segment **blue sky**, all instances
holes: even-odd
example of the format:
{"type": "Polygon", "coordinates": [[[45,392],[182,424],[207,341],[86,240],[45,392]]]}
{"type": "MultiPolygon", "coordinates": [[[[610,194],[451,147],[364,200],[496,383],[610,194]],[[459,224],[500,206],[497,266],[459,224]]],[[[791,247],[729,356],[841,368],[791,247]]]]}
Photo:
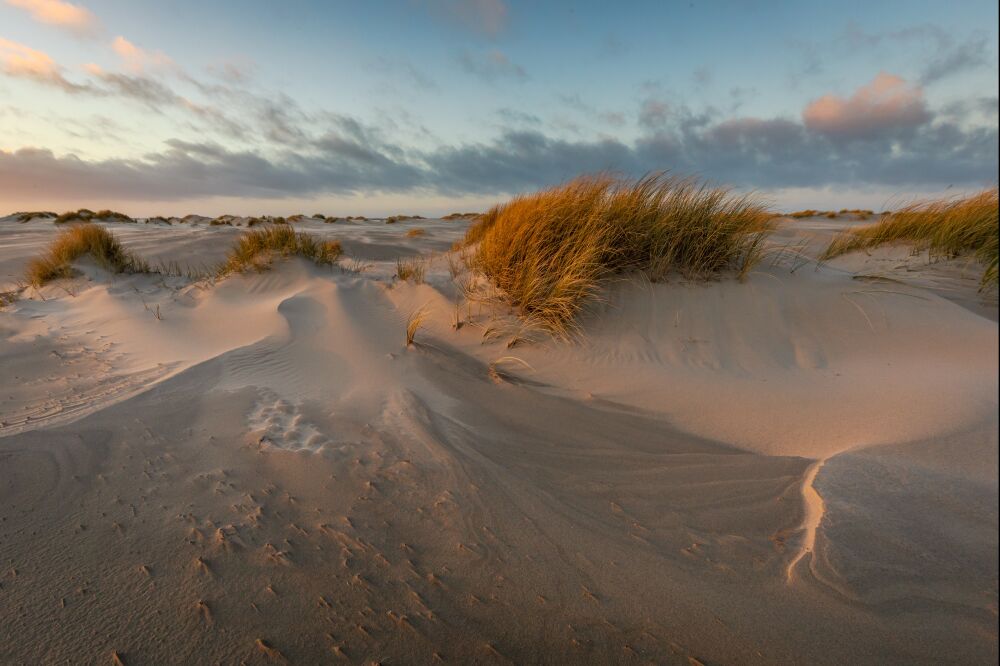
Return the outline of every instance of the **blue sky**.
{"type": "Polygon", "coordinates": [[[995,2],[676,2],[521,2],[514,0],[408,0],[373,2],[174,1],[163,3],[118,0],[0,0],[0,202],[11,208],[113,207],[136,214],[197,212],[289,213],[315,209],[335,213],[435,213],[484,206],[517,192],[554,184],[581,172],[611,169],[634,175],[666,168],[765,193],[778,207],[883,206],[911,197],[978,188],[997,180],[997,6],[995,2]]]}

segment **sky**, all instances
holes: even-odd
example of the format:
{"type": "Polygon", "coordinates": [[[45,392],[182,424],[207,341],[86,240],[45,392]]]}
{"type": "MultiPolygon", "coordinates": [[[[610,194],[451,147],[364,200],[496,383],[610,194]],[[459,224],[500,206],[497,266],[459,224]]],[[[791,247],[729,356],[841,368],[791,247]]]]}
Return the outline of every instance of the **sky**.
{"type": "Polygon", "coordinates": [[[117,209],[130,214],[434,214],[482,209],[514,195],[563,182],[582,173],[611,171],[632,177],[663,170],[759,193],[779,209],[861,207],[883,209],[920,197],[966,192],[995,185],[998,177],[998,12],[996,0],[959,2],[656,1],[380,0],[361,2],[286,0],[170,0],[0,0],[0,210],[61,210],[80,207],[117,209]]]}

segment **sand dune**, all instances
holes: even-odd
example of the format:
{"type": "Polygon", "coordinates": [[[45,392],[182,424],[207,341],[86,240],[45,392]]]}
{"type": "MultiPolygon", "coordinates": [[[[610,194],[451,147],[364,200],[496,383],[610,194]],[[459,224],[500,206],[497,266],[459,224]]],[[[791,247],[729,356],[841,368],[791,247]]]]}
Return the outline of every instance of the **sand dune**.
{"type": "MultiPolygon", "coordinates": [[[[983,294],[960,261],[928,265],[899,247],[815,263],[837,221],[780,221],[773,253],[745,282],[618,282],[583,318],[584,337],[557,342],[526,328],[505,306],[464,302],[444,253],[467,229],[462,221],[303,221],[295,227],[342,241],[348,256],[331,269],[290,258],[269,270],[214,281],[146,275],[114,276],[82,261],[79,276],[32,291],[0,311],[0,615],[0,661],[14,663],[109,662],[114,654],[125,663],[614,663],[977,663],[997,660],[997,294],[983,294]],[[393,279],[399,255],[427,259],[426,282],[393,279]],[[405,345],[405,320],[420,307],[431,313],[412,346],[405,345]]],[[[219,261],[240,228],[205,223],[110,225],[128,247],[151,260],[194,267],[219,261]]],[[[50,220],[0,221],[0,275],[8,287],[57,231],[50,220]]]]}

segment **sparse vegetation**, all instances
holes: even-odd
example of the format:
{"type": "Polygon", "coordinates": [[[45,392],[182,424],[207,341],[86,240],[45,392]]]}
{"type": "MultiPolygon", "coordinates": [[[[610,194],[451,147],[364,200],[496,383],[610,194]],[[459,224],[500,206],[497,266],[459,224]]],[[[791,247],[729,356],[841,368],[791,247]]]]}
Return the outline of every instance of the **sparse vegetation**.
{"type": "Polygon", "coordinates": [[[413,346],[416,333],[422,327],[430,312],[426,304],[410,314],[406,323],[406,347],[413,346]]]}
{"type": "Polygon", "coordinates": [[[406,232],[406,236],[412,238],[424,236],[426,233],[423,228],[412,228],[406,232]]]}
{"type": "Polygon", "coordinates": [[[103,227],[91,224],[82,224],[62,231],[53,241],[43,256],[34,259],[30,262],[26,271],[26,279],[30,284],[39,287],[53,280],[70,276],[72,272],[72,262],[89,255],[101,266],[114,273],[128,273],[149,272],[149,267],[145,262],[126,250],[112,233],[103,227]]]}
{"type": "Polygon", "coordinates": [[[606,175],[586,176],[535,194],[520,196],[485,213],[466,233],[466,244],[477,244],[469,266],[485,274],[501,291],[504,298],[521,309],[521,314],[538,322],[551,333],[564,336],[573,330],[575,317],[585,302],[596,296],[604,278],[635,269],[656,280],[675,270],[690,276],[707,276],[731,269],[742,278],[760,258],[769,218],[769,210],[752,195],[736,195],[726,188],[710,187],[694,179],[655,174],[636,180],[619,179],[606,175]]]}
{"type": "Polygon", "coordinates": [[[409,259],[397,258],[397,270],[396,274],[399,279],[406,281],[413,280],[416,284],[420,284],[424,282],[425,272],[426,269],[424,261],[419,258],[413,258],[409,259]]]}
{"type": "Polygon", "coordinates": [[[456,212],[442,217],[441,219],[446,221],[463,220],[473,220],[477,218],[483,214],[479,213],[473,213],[469,212],[465,213],[460,213],[456,212]]]}
{"type": "Polygon", "coordinates": [[[321,266],[333,264],[342,254],[342,247],[339,241],[324,241],[306,233],[296,232],[289,226],[274,226],[268,228],[244,232],[237,240],[225,261],[218,271],[220,277],[234,273],[251,270],[262,271],[269,268],[275,254],[283,257],[298,256],[308,259],[321,266]]]}
{"type": "Polygon", "coordinates": [[[998,280],[998,188],[992,188],[967,197],[942,199],[919,202],[883,216],[878,222],[869,227],[851,230],[835,238],[824,254],[824,258],[831,258],[851,251],[869,248],[892,242],[913,242],[918,250],[928,250],[932,258],[952,258],[971,252],[985,267],[982,286],[996,285],[998,280]]]}
{"type": "Polygon", "coordinates": [[[72,222],[88,222],[96,220],[111,220],[128,223],[135,223],[134,219],[122,213],[106,209],[96,212],[86,209],[80,209],[76,211],[69,211],[57,216],[54,221],[57,225],[72,222]]]}
{"type": "Polygon", "coordinates": [[[419,215],[396,215],[385,218],[385,223],[390,224],[402,221],[413,220],[421,220],[426,218],[419,215]]]}
{"type": "Polygon", "coordinates": [[[36,218],[54,218],[59,217],[57,213],[46,211],[30,211],[28,212],[17,212],[12,214],[16,219],[17,222],[24,223],[36,218]]]}

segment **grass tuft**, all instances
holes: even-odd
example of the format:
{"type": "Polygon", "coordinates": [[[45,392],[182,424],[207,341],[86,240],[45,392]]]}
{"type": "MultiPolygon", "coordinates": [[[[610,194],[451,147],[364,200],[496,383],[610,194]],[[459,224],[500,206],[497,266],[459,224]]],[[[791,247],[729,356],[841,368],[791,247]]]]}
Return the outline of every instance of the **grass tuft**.
{"type": "Polygon", "coordinates": [[[70,276],[72,272],[72,262],[85,256],[91,256],[101,266],[114,273],[132,273],[149,272],[149,267],[144,261],[127,251],[112,233],[103,227],[91,224],[84,224],[74,226],[61,232],[52,242],[43,256],[35,258],[30,262],[26,271],[26,279],[30,284],[39,287],[53,280],[70,276]]]}
{"type": "Polygon", "coordinates": [[[887,243],[907,241],[915,243],[917,250],[928,250],[932,258],[953,258],[971,252],[985,267],[981,286],[996,285],[998,280],[998,188],[992,188],[966,197],[941,199],[918,202],[891,213],[884,214],[880,220],[872,226],[847,231],[834,239],[822,257],[827,259],[852,251],[875,247],[887,243]]]}
{"type": "Polygon", "coordinates": [[[37,218],[54,218],[58,217],[58,214],[48,211],[30,211],[26,212],[18,212],[12,214],[18,222],[23,223],[29,222],[31,220],[37,218]]]}
{"type": "Polygon", "coordinates": [[[237,239],[226,260],[219,269],[219,276],[251,270],[262,271],[269,268],[275,254],[285,257],[298,256],[311,260],[318,265],[332,265],[343,253],[342,247],[339,241],[328,241],[320,240],[307,233],[295,232],[289,225],[279,225],[245,232],[237,239]]]}
{"type": "Polygon", "coordinates": [[[423,228],[412,228],[405,233],[406,237],[414,238],[424,236],[426,233],[423,228]]]}
{"type": "Polygon", "coordinates": [[[636,180],[601,175],[581,177],[562,185],[493,207],[467,230],[465,245],[477,244],[469,266],[490,278],[509,302],[521,309],[521,315],[538,322],[551,333],[564,337],[575,329],[574,319],[586,302],[596,296],[605,278],[636,269],[656,280],[675,270],[690,276],[708,276],[732,269],[742,278],[760,258],[770,213],[753,195],[736,195],[726,188],[710,187],[694,179],[655,174],[636,180]]]}
{"type": "Polygon", "coordinates": [[[54,223],[58,224],[62,224],[70,222],[88,222],[96,220],[111,220],[128,223],[135,223],[134,219],[122,213],[106,209],[96,212],[86,209],[80,209],[76,211],[69,211],[55,217],[54,223]]]}
{"type": "Polygon", "coordinates": [[[423,325],[430,313],[430,309],[426,303],[408,316],[406,324],[406,347],[413,346],[416,333],[423,325]]]}
{"type": "Polygon", "coordinates": [[[412,279],[416,284],[420,284],[424,282],[426,267],[424,261],[419,258],[405,259],[401,258],[397,258],[397,270],[396,274],[399,279],[407,281],[412,279]]]}

